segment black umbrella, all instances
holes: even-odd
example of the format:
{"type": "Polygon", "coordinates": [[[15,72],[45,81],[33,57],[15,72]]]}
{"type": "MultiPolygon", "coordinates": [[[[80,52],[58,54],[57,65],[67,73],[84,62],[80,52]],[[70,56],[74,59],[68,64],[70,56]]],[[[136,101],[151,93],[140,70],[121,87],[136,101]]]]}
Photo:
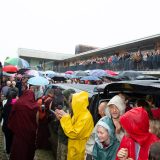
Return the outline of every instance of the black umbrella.
{"type": "Polygon", "coordinates": [[[57,74],[53,75],[53,77],[49,77],[55,81],[63,81],[67,80],[67,78],[60,74],[57,74]]]}
{"type": "Polygon", "coordinates": [[[120,72],[117,76],[107,76],[105,77],[112,81],[124,81],[122,80],[126,81],[131,80],[136,80],[136,77],[144,75],[142,73],[135,71],[129,70],[131,71],[124,71],[120,72]]]}
{"type": "Polygon", "coordinates": [[[25,74],[26,71],[30,70],[30,68],[22,68],[18,70],[17,73],[18,74],[25,74]]]}

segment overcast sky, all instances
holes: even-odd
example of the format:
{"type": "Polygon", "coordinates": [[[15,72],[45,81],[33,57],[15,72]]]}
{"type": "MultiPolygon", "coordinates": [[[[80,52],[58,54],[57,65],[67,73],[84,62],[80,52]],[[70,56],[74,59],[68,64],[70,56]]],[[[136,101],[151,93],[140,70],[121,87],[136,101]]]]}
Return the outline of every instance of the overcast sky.
{"type": "Polygon", "coordinates": [[[7,56],[17,56],[17,48],[24,48],[55,52],[60,53],[67,53],[74,54],[76,44],[82,44],[100,47],[106,47],[110,45],[116,44],[160,33],[160,0],[0,0],[0,56],[2,61],[7,56]]]}

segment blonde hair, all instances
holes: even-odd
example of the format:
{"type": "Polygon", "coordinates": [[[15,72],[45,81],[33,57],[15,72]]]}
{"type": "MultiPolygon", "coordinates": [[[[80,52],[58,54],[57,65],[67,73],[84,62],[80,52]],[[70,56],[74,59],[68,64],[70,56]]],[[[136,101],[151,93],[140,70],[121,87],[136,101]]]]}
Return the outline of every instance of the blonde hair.
{"type": "Polygon", "coordinates": [[[160,137],[160,120],[151,119],[149,125],[150,123],[150,129],[149,129],[151,133],[155,134],[159,139],[160,137]]]}

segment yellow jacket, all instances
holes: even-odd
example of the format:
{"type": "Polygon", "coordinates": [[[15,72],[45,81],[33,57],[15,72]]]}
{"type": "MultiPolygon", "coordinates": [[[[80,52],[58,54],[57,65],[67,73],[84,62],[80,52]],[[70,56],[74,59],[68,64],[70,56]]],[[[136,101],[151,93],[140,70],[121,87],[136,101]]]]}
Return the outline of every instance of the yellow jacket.
{"type": "Polygon", "coordinates": [[[73,93],[72,99],[72,103],[73,117],[71,118],[72,117],[68,114],[62,117],[60,121],[62,127],[65,133],[68,137],[69,138],[68,143],[68,151],[67,160],[84,160],[85,152],[85,146],[87,141],[90,136],[91,133],[94,126],[92,115],[90,113],[87,108],[89,103],[88,100],[88,93],[83,91],[82,92],[74,94],[73,93]]]}

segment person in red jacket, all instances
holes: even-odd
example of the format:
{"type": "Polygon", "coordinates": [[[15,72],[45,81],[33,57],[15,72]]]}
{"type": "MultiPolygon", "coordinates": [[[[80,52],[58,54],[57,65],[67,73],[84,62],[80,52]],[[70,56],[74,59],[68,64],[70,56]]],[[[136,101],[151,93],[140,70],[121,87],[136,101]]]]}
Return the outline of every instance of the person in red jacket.
{"type": "Polygon", "coordinates": [[[129,158],[135,160],[148,160],[149,149],[151,144],[157,141],[158,141],[158,137],[155,135],[149,132],[149,119],[146,110],[141,107],[137,107],[130,110],[120,117],[120,122],[122,126],[126,133],[121,142],[117,156],[117,159],[122,160],[128,160],[129,158]]]}

